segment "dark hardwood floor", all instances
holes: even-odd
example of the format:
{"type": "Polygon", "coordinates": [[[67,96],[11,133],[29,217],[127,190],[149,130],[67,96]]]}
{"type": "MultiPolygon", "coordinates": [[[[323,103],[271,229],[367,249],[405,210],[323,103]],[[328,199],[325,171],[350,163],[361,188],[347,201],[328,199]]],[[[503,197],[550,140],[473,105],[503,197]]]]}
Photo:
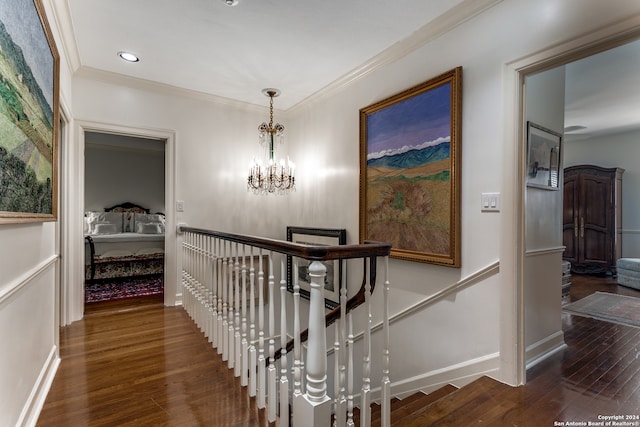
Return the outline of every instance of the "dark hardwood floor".
{"type": "MultiPolygon", "coordinates": [[[[161,296],[88,304],[85,319],[62,329],[60,337],[62,361],[38,421],[39,426],[268,426],[263,411],[257,410],[254,402],[190,320],[181,307],[163,307],[161,296]]],[[[598,422],[598,416],[640,414],[640,329],[563,314],[566,349],[541,362],[527,372],[527,386],[513,388],[486,378],[478,381],[479,389],[463,394],[466,387],[455,393],[467,399],[462,406],[453,406],[436,421],[428,421],[434,412],[426,407],[422,416],[404,423],[392,411],[392,423],[396,425],[435,426],[554,426],[561,422],[598,422]]],[[[577,300],[597,290],[640,297],[640,291],[618,286],[612,278],[573,275],[570,300],[577,300]]],[[[445,397],[436,402],[443,408],[449,398],[445,397]]]]}
{"type": "Polygon", "coordinates": [[[109,302],[87,304],[84,320],[61,329],[61,363],[38,421],[39,426],[268,426],[263,410],[258,411],[254,402],[217,353],[206,340],[181,307],[163,307],[162,295],[109,302]]]}

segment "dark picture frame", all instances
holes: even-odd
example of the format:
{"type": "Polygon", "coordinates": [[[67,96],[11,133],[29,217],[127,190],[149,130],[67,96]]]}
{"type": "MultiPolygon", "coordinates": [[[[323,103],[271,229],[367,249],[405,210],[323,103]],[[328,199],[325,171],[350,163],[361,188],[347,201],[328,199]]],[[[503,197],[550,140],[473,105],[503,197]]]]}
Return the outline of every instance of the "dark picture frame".
{"type": "Polygon", "coordinates": [[[59,115],[59,55],[44,10],[41,0],[13,0],[0,6],[0,46],[3,53],[0,66],[0,223],[10,223],[56,221],[58,216],[58,149],[59,115]]]}
{"type": "MultiPolygon", "coordinates": [[[[303,244],[314,245],[342,245],[346,244],[346,229],[330,229],[287,226],[287,241],[303,244]]],[[[325,278],[324,295],[325,293],[325,308],[332,309],[337,307],[339,303],[341,289],[345,282],[346,269],[342,260],[323,261],[323,263],[327,269],[327,274],[325,278]]],[[[298,283],[300,287],[300,294],[303,298],[310,299],[310,288],[308,270],[310,261],[300,258],[298,260],[298,283]]],[[[287,255],[287,287],[288,291],[293,292],[294,283],[293,278],[293,257],[287,255]]]]}
{"type": "Polygon", "coordinates": [[[550,190],[559,190],[561,172],[560,167],[561,161],[562,135],[528,120],[527,125],[527,167],[526,186],[550,190]]]}
{"type": "Polygon", "coordinates": [[[360,110],[360,243],[369,240],[392,243],[391,257],[401,259],[455,267],[460,267],[460,227],[462,83],[462,67],[458,67],[429,80],[360,110]]]}

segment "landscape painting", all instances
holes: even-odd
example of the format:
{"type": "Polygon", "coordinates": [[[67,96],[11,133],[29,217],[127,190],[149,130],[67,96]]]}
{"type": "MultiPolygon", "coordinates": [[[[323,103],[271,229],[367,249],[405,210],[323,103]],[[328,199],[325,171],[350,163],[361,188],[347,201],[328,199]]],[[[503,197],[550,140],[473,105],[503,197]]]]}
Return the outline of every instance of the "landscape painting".
{"type": "Polygon", "coordinates": [[[14,0],[0,2],[0,223],[16,222],[53,221],[57,219],[57,143],[59,58],[39,0],[14,0]]]}
{"type": "Polygon", "coordinates": [[[391,256],[407,260],[432,263],[456,267],[460,267],[460,210],[461,88],[462,68],[459,67],[382,101],[360,110],[360,239],[392,243],[391,256]]]}

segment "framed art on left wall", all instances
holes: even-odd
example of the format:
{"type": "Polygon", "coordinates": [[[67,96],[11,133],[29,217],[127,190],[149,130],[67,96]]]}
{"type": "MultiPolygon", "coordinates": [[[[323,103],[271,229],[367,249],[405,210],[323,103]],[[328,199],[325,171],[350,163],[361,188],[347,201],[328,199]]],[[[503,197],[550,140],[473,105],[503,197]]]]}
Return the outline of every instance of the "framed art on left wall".
{"type": "Polygon", "coordinates": [[[0,3],[0,91],[0,223],[57,221],[58,170],[57,166],[58,150],[59,104],[59,57],[52,34],[47,22],[41,0],[14,0],[0,3]]]}

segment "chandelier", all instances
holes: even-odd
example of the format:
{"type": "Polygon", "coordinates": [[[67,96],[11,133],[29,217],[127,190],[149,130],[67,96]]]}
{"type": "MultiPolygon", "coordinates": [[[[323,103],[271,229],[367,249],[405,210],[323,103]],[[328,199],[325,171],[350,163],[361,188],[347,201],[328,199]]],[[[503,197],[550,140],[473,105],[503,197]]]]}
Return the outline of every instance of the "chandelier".
{"type": "Polygon", "coordinates": [[[280,90],[269,88],[261,91],[270,98],[270,114],[269,123],[264,122],[258,127],[259,133],[259,140],[265,151],[264,160],[255,160],[251,161],[247,184],[247,189],[255,194],[266,194],[270,193],[285,194],[295,190],[295,164],[289,160],[280,159],[278,163],[276,159],[275,144],[282,144],[284,137],[284,126],[278,123],[273,124],[273,98],[279,96],[280,90]]]}

